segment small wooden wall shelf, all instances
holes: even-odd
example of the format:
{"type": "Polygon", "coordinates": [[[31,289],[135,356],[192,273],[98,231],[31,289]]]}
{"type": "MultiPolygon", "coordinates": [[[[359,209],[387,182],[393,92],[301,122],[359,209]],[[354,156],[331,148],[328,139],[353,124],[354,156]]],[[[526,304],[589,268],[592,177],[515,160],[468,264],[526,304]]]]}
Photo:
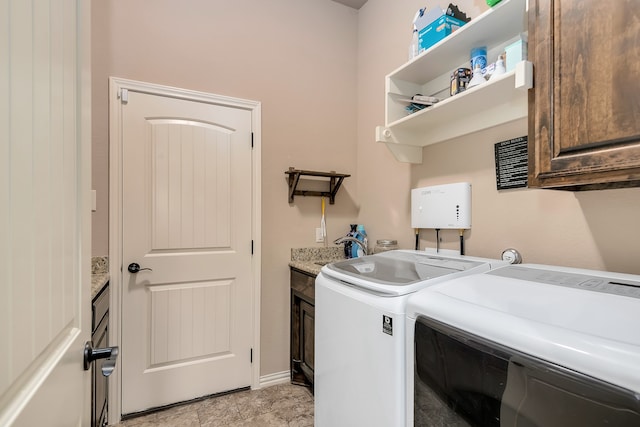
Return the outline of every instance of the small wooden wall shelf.
{"type": "Polygon", "coordinates": [[[288,197],[289,203],[293,203],[295,195],[328,197],[330,204],[334,204],[336,194],[345,178],[351,176],[348,174],[341,174],[334,171],[328,172],[323,172],[299,170],[292,167],[284,173],[288,175],[289,189],[289,195],[288,197]],[[329,179],[329,191],[298,190],[297,188],[301,176],[325,177],[329,179]]]}

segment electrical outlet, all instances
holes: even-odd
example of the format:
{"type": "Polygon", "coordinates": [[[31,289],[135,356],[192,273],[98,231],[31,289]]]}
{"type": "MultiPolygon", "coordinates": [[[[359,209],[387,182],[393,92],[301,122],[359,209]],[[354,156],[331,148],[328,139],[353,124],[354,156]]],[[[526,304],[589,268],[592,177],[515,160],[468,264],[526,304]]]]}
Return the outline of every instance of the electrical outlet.
{"type": "Polygon", "coordinates": [[[322,233],[322,228],[316,228],[315,231],[315,240],[317,243],[321,243],[324,242],[324,237],[322,233]]]}

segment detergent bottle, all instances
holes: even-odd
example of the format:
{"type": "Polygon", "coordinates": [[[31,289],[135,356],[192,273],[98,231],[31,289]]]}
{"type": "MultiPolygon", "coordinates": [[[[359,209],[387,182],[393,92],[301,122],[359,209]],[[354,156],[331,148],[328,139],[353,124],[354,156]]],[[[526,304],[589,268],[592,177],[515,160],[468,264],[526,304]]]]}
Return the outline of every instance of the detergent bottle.
{"type": "Polygon", "coordinates": [[[365,249],[361,248],[358,244],[352,244],[351,248],[352,254],[352,258],[361,257],[367,255],[366,250],[368,243],[367,234],[365,230],[364,225],[358,224],[355,229],[355,233],[354,233],[353,237],[360,241],[363,245],[365,249]]]}

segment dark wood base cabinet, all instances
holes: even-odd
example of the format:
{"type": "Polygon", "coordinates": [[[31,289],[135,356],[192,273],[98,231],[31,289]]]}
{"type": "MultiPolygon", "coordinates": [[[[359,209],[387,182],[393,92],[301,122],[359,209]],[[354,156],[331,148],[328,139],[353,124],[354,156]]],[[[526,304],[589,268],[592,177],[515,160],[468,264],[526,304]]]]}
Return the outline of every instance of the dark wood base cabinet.
{"type": "MultiPolygon", "coordinates": [[[[102,365],[106,359],[99,359],[92,363],[92,416],[91,427],[100,427],[107,426],[108,420],[108,404],[107,400],[108,392],[108,378],[102,375],[102,365]]],[[[94,348],[105,348],[109,346],[108,335],[109,311],[109,285],[107,284],[104,288],[95,298],[92,304],[92,342],[94,348]]]]}
{"type": "Polygon", "coordinates": [[[534,87],[529,94],[529,187],[583,190],[640,186],[640,67],[639,55],[640,23],[640,3],[636,0],[621,0],[617,2],[604,2],[600,0],[531,0],[529,6],[529,58],[534,64],[534,87]]]}
{"type": "Polygon", "coordinates": [[[313,391],[314,375],[314,320],[315,288],[315,276],[295,269],[291,268],[290,278],[291,294],[291,344],[290,351],[291,355],[290,370],[292,383],[307,386],[313,391]]]}

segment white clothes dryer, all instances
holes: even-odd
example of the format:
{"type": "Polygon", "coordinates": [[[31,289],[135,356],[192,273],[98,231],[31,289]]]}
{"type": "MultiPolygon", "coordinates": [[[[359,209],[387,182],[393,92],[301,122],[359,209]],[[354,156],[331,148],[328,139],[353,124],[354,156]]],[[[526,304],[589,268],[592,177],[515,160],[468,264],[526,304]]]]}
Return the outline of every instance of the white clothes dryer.
{"type": "Polygon", "coordinates": [[[506,262],[460,255],[452,251],[417,251],[398,250],[342,261],[323,267],[316,280],[315,299],[315,359],[314,369],[315,409],[315,427],[396,427],[405,425],[405,305],[409,295],[423,288],[457,277],[487,271],[506,262]]]}
{"type": "Polygon", "coordinates": [[[570,268],[524,264],[503,267],[481,274],[458,278],[430,287],[411,296],[407,306],[407,362],[415,368],[407,371],[407,425],[424,427],[443,426],[527,426],[550,427],[640,426],[640,276],[570,268]]]}

